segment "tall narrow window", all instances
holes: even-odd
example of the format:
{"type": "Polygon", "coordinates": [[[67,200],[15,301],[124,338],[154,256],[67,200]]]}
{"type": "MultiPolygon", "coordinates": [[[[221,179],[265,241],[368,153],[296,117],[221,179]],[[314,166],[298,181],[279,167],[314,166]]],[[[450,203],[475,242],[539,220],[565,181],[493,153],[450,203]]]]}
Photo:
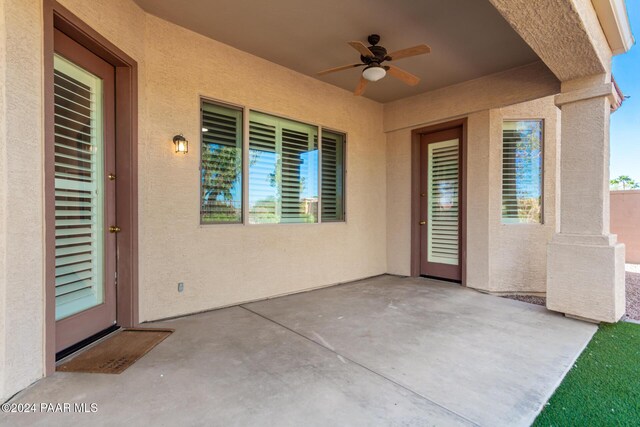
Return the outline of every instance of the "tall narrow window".
{"type": "Polygon", "coordinates": [[[250,112],[249,155],[249,222],[254,223],[291,223],[318,222],[318,136],[317,127],[256,112],[250,112]]]}
{"type": "Polygon", "coordinates": [[[60,56],[54,55],[55,141],[55,269],[56,321],[65,318],[105,302],[104,275],[105,265],[104,256],[105,198],[104,177],[104,165],[105,161],[103,80],[60,56]]]}
{"type": "Polygon", "coordinates": [[[242,110],[211,103],[203,100],[201,104],[202,123],[201,164],[201,223],[242,223],[242,110]]]}
{"type": "Polygon", "coordinates": [[[329,222],[344,221],[344,170],[345,148],[345,135],[331,131],[323,130],[322,133],[322,193],[322,222],[329,222]]]}
{"type": "Polygon", "coordinates": [[[502,223],[542,223],[542,179],[543,125],[541,120],[528,120],[526,121],[504,121],[503,126],[503,157],[502,180],[502,223]]]}

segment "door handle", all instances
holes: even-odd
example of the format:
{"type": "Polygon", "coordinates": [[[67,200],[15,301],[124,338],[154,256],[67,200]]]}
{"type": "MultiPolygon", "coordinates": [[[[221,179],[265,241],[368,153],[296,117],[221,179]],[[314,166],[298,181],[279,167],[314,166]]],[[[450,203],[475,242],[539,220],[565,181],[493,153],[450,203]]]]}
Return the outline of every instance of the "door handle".
{"type": "Polygon", "coordinates": [[[419,224],[421,225],[425,225],[426,223],[426,221],[420,221],[419,224]]]}
{"type": "Polygon", "coordinates": [[[117,233],[121,231],[120,227],[116,226],[110,226],[109,228],[109,232],[112,233],[117,233]]]}

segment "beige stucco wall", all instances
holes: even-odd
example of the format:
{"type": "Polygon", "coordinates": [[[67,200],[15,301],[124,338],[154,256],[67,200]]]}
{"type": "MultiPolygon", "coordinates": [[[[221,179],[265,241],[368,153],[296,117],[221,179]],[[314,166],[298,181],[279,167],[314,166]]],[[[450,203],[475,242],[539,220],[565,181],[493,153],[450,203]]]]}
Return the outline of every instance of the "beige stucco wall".
{"type": "MultiPolygon", "coordinates": [[[[557,149],[559,118],[559,111],[554,104],[553,96],[547,96],[537,100],[450,117],[435,118],[435,112],[430,111],[428,124],[447,121],[462,116],[467,117],[467,228],[466,285],[486,291],[500,292],[545,293],[546,269],[546,246],[555,231],[556,223],[556,203],[557,149]],[[501,224],[501,215],[502,120],[507,119],[522,119],[541,118],[545,120],[544,137],[544,224],[501,224]]],[[[387,133],[387,249],[388,269],[390,273],[406,275],[410,274],[411,166],[411,127],[387,133]]],[[[467,95],[452,88],[450,102],[462,109],[471,107],[478,101],[466,99],[467,95]]],[[[525,100],[528,94],[520,94],[525,100]]]]}
{"type": "Polygon", "coordinates": [[[7,397],[41,377],[43,362],[43,235],[42,86],[42,41],[41,20],[42,12],[39,0],[0,0],[0,7],[0,64],[0,161],[0,382],[0,398],[7,397]]]}
{"type": "Polygon", "coordinates": [[[490,128],[489,195],[490,277],[486,287],[480,287],[493,292],[528,292],[542,293],[546,292],[546,270],[547,244],[552,238],[556,228],[557,207],[556,200],[558,193],[556,185],[558,172],[560,110],[555,106],[553,96],[490,111],[490,128]],[[502,129],[502,122],[509,119],[544,119],[543,153],[544,157],[543,170],[544,185],[543,190],[543,224],[501,224],[501,201],[502,129]]]}
{"type": "Polygon", "coordinates": [[[640,190],[610,191],[610,227],[611,233],[617,235],[618,242],[623,243],[625,247],[626,263],[640,264],[640,190]]]}
{"type": "Polygon", "coordinates": [[[140,270],[141,278],[140,296],[142,321],[170,316],[386,273],[386,219],[385,140],[382,130],[382,105],[297,73],[178,27],[150,15],[146,20],[147,100],[146,120],[148,124],[143,140],[140,166],[141,184],[140,270]],[[198,147],[184,157],[172,153],[171,136],[180,131],[197,143],[199,131],[199,95],[210,97],[344,131],[348,134],[347,156],[346,223],[320,224],[199,226],[198,147]],[[176,284],[181,281],[185,282],[185,293],[178,294],[176,284]]]}
{"type": "Polygon", "coordinates": [[[492,190],[490,186],[491,182],[490,159],[491,152],[490,111],[486,110],[469,115],[467,125],[467,188],[466,192],[467,220],[467,228],[466,239],[467,243],[466,266],[466,286],[480,289],[488,287],[491,279],[490,262],[492,255],[489,249],[490,241],[490,222],[489,201],[492,190]]]}
{"type": "MultiPolygon", "coordinates": [[[[5,101],[6,73],[6,36],[5,13],[5,0],[0,0],[0,114],[0,313],[6,313],[6,304],[5,293],[7,288],[6,283],[5,264],[6,266],[6,228],[7,224],[6,217],[7,172],[6,157],[6,105],[5,101]]],[[[6,329],[4,316],[0,316],[0,396],[4,396],[5,382],[5,371],[4,367],[6,362],[4,351],[6,343],[6,329]]]]}
{"type": "Polygon", "coordinates": [[[387,134],[387,161],[386,170],[387,188],[391,190],[387,192],[387,222],[386,226],[387,238],[387,267],[389,274],[410,275],[410,248],[411,230],[410,226],[411,214],[410,208],[411,204],[411,129],[406,129],[387,134]]]}

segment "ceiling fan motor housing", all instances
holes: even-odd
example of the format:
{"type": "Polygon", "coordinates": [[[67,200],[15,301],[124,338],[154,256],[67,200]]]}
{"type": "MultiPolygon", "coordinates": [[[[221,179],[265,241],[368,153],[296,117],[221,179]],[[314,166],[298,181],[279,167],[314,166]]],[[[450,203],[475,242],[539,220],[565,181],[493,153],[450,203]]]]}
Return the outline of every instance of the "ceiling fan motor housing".
{"type": "Polygon", "coordinates": [[[384,61],[389,59],[387,55],[387,51],[384,47],[372,45],[373,46],[369,46],[369,50],[374,54],[374,57],[366,57],[362,55],[360,57],[362,62],[367,65],[371,65],[373,63],[379,64],[384,61]]]}
{"type": "Polygon", "coordinates": [[[378,44],[380,40],[380,36],[377,34],[372,34],[367,37],[368,42],[372,45],[374,45],[378,44]]]}

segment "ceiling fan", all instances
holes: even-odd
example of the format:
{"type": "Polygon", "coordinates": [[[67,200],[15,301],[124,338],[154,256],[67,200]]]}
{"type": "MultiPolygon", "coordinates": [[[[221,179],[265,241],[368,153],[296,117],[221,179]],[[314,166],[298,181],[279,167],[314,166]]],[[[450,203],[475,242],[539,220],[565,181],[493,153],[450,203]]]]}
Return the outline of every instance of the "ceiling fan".
{"type": "Polygon", "coordinates": [[[362,95],[368,83],[377,81],[383,78],[387,73],[407,84],[413,86],[418,84],[420,80],[418,77],[393,65],[383,65],[384,62],[396,61],[400,59],[423,54],[430,53],[431,49],[428,45],[422,44],[390,53],[383,47],[378,45],[380,40],[380,36],[376,34],[370,34],[367,39],[370,44],[368,47],[363,43],[359,41],[352,41],[347,43],[361,54],[360,59],[362,63],[358,63],[332,68],[319,72],[318,75],[325,75],[330,73],[363,66],[364,68],[359,83],[354,92],[356,96],[362,95]]]}

